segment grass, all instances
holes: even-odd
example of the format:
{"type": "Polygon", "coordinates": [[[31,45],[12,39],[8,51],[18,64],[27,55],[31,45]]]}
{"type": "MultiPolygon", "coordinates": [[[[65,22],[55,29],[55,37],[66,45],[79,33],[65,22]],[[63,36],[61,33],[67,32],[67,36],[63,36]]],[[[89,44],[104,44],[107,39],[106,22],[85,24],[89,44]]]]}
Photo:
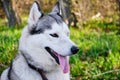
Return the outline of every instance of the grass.
{"type": "Polygon", "coordinates": [[[0,70],[0,74],[2,70],[2,69],[6,68],[11,62],[12,58],[13,59],[17,52],[18,42],[18,38],[19,40],[21,30],[19,29],[17,29],[9,28],[5,26],[1,26],[0,29],[0,65],[1,63],[0,70]]]}
{"type": "MultiPolygon", "coordinates": [[[[103,23],[94,21],[92,21],[84,24],[85,27],[81,29],[71,28],[70,27],[71,33],[71,39],[77,44],[80,49],[77,55],[73,56],[70,58],[71,70],[71,80],[108,80],[112,79],[115,80],[119,80],[120,78],[120,45],[120,35],[116,34],[117,30],[116,25],[114,24],[108,24],[103,23]],[[107,28],[105,28],[103,27],[107,25],[108,27],[108,30],[110,31],[106,31],[107,28]],[[112,27],[109,28],[109,25],[110,26],[112,27]],[[98,26],[100,27],[97,27],[98,26]]],[[[1,25],[0,28],[0,75],[3,70],[3,69],[7,68],[16,54],[17,52],[19,38],[21,33],[22,27],[21,28],[15,27],[17,28],[8,28],[7,26],[1,25]]]]}
{"type": "Polygon", "coordinates": [[[103,32],[97,32],[96,30],[90,29],[79,30],[71,28],[71,37],[73,41],[77,44],[78,44],[79,48],[80,48],[79,53],[75,56],[71,57],[70,61],[71,65],[71,72],[72,76],[76,77],[80,79],[93,79],[97,80],[102,79],[108,80],[113,79],[119,79],[120,77],[120,70],[116,70],[120,68],[120,45],[119,47],[120,41],[120,35],[116,35],[116,34],[112,32],[107,33],[103,32]],[[112,69],[112,72],[108,72],[111,71],[112,69]]]}

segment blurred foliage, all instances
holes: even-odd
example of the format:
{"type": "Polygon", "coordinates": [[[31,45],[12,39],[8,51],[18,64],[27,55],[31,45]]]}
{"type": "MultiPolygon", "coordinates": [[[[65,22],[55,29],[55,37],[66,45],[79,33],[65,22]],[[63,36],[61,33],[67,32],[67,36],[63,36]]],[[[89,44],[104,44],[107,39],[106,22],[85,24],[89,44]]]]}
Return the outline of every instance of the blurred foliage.
{"type": "MultiPolygon", "coordinates": [[[[98,14],[100,15],[98,17],[106,18],[106,17],[110,19],[114,17],[114,16],[118,16],[119,18],[119,6],[117,0],[101,0],[103,1],[99,0],[78,0],[80,1],[76,0],[70,0],[71,2],[71,8],[72,12],[74,12],[78,18],[79,22],[83,22],[90,19],[94,16],[98,14]]],[[[114,20],[116,20],[115,17],[114,20]]]]}
{"type": "Polygon", "coordinates": [[[81,30],[76,30],[78,29],[71,28],[71,37],[74,42],[78,45],[80,49],[77,55],[71,57],[70,61],[71,65],[71,73],[73,77],[73,80],[76,80],[74,79],[78,78],[78,80],[82,79],[83,80],[85,79],[89,80],[93,79],[98,80],[98,79],[110,80],[112,79],[119,80],[120,76],[120,70],[116,71],[114,71],[115,70],[120,68],[120,39],[120,35],[117,35],[113,32],[106,33],[103,31],[99,32],[93,29],[87,28],[87,25],[86,28],[81,30]],[[113,71],[109,73],[103,74],[104,73],[111,70],[113,70],[113,71]]]}
{"type": "Polygon", "coordinates": [[[98,19],[94,19],[88,20],[81,24],[83,27],[86,27],[90,29],[94,29],[98,31],[98,32],[102,31],[107,32],[107,33],[112,31],[118,33],[119,31],[119,23],[117,21],[113,21],[113,19],[107,18],[102,19],[100,18],[96,18],[98,19]]]}
{"type": "MultiPolygon", "coordinates": [[[[79,27],[79,23],[83,23],[87,20],[89,20],[94,17],[97,16],[95,17],[99,18],[97,17],[105,19],[107,18],[111,20],[112,18],[112,21],[119,22],[118,18],[119,18],[120,11],[119,10],[119,5],[117,0],[101,0],[103,1],[99,0],[69,0],[69,4],[71,9],[71,12],[75,14],[76,15],[79,22],[78,25],[79,27]]],[[[17,13],[22,16],[23,15],[28,15],[30,9],[32,4],[33,4],[34,0],[12,0],[13,4],[13,8],[16,9],[15,12],[17,9],[17,13]]],[[[42,9],[45,13],[50,12],[57,1],[58,0],[35,0],[39,2],[42,9]]],[[[2,8],[2,6],[0,6],[0,17],[4,16],[1,14],[5,14],[2,12],[4,12],[2,8]]]]}
{"type": "Polygon", "coordinates": [[[9,65],[10,64],[12,59],[13,59],[17,52],[18,44],[18,40],[20,36],[20,31],[22,30],[17,29],[9,28],[5,26],[0,26],[0,74],[3,70],[4,69],[8,67],[5,65],[9,65]]]}

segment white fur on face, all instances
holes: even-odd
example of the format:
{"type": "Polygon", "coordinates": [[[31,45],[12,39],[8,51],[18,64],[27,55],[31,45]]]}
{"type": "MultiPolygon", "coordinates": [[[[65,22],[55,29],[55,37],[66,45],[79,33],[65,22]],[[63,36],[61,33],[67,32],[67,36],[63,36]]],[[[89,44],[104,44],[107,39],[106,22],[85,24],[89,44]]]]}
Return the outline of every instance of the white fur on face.
{"type": "Polygon", "coordinates": [[[29,41],[27,42],[29,46],[34,46],[34,48],[40,48],[44,49],[45,47],[49,47],[59,54],[63,56],[67,56],[72,54],[71,51],[71,47],[75,45],[70,39],[69,36],[69,30],[66,24],[64,23],[63,23],[60,25],[56,23],[53,23],[52,25],[52,29],[45,30],[45,32],[40,34],[32,35],[28,38],[31,38],[27,40],[29,41]],[[54,34],[55,33],[60,37],[53,37],[49,34],[54,34]]]}
{"type": "MultiPolygon", "coordinates": [[[[72,46],[75,46],[75,44],[70,40],[69,35],[69,30],[67,24],[65,24],[65,23],[61,21],[62,22],[58,23],[54,20],[53,19],[53,23],[49,23],[47,24],[52,24],[51,27],[51,29],[47,29],[47,27],[42,33],[38,34],[30,34],[30,30],[33,28],[33,24],[34,25],[40,20],[38,20],[42,13],[40,12],[39,11],[35,2],[33,6],[31,9],[30,14],[28,20],[28,24],[24,29],[22,33],[22,35],[20,39],[19,45],[19,49],[20,51],[24,51],[24,53],[31,57],[33,61],[34,62],[30,62],[33,64],[38,67],[42,69],[46,69],[44,70],[49,71],[55,69],[58,65],[53,57],[46,51],[45,47],[48,47],[52,49],[58,54],[62,56],[68,56],[72,54],[71,50],[72,46]],[[54,33],[58,35],[58,37],[54,37],[49,34],[54,34],[54,33]],[[45,67],[45,66],[50,66],[46,68],[45,67]]],[[[42,23],[38,25],[36,26],[38,26],[42,24],[42,23]]],[[[48,18],[50,17],[45,17],[48,18]]],[[[52,20],[51,17],[50,19],[52,20]]],[[[42,26],[45,27],[47,26],[42,26]]]]}
{"type": "Polygon", "coordinates": [[[36,4],[38,3],[34,3],[32,6],[32,8],[31,8],[28,20],[28,24],[31,26],[33,26],[35,23],[36,25],[36,23],[42,14],[41,10],[40,12],[39,9],[39,5],[36,4]]]}
{"type": "MultiPolygon", "coordinates": [[[[53,65],[56,65],[56,62],[52,57],[45,49],[45,47],[49,47],[55,51],[56,53],[57,51],[57,54],[64,56],[68,56],[72,54],[71,51],[71,47],[75,45],[70,39],[69,36],[69,31],[68,26],[64,23],[60,24],[60,25],[56,23],[53,23],[52,25],[52,29],[47,29],[43,32],[45,33],[43,33],[32,35],[27,33],[29,29],[27,28],[26,27],[24,31],[23,29],[23,33],[20,40],[20,45],[19,49],[23,50],[29,54],[33,58],[35,62],[40,63],[38,64],[37,64],[39,68],[39,64],[41,64],[40,67],[41,68],[42,68],[46,65],[47,67],[48,65],[53,67],[53,65]],[[53,37],[49,34],[54,34],[55,33],[60,37],[53,37]],[[44,64],[44,66],[41,66],[42,65],[44,64]],[[47,60],[44,60],[45,59],[47,60]]],[[[50,66],[49,68],[51,68],[50,66]]]]}
{"type": "Polygon", "coordinates": [[[54,23],[52,25],[52,29],[51,30],[47,30],[43,33],[46,34],[48,39],[47,44],[44,45],[47,46],[53,49],[54,51],[63,56],[67,56],[72,54],[71,51],[71,47],[75,45],[70,39],[69,36],[69,30],[67,25],[63,22],[63,23],[59,25],[60,24],[54,23]],[[54,37],[50,36],[50,34],[54,34],[55,33],[60,37],[54,37]],[[47,45],[48,44],[50,45],[47,45]]]}

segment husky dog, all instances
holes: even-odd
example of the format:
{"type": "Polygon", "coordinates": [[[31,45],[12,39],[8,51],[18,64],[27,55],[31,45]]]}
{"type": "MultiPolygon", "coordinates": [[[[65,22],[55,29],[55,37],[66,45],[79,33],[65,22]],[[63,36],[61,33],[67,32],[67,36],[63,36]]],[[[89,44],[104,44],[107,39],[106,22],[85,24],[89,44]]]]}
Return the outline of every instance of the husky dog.
{"type": "Polygon", "coordinates": [[[62,17],[62,15],[59,3],[59,1],[53,9],[51,13],[47,14],[44,15],[41,10],[37,2],[34,2],[29,15],[28,22],[27,26],[23,29],[19,43],[19,49],[17,57],[15,58],[9,68],[4,71],[1,76],[1,80],[70,80],[69,71],[70,73],[69,66],[69,60],[68,56],[72,55],[77,53],[79,49],[76,46],[70,39],[69,36],[69,30],[67,25],[64,21],[62,17]]]}

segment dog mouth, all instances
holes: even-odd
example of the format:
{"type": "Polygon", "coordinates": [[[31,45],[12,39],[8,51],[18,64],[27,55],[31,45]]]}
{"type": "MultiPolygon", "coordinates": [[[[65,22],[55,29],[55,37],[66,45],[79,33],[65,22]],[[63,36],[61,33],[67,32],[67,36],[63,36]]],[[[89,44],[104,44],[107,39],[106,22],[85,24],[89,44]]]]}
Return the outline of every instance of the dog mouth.
{"type": "Polygon", "coordinates": [[[69,62],[67,58],[67,56],[64,56],[60,55],[52,49],[49,47],[45,47],[45,48],[48,52],[55,60],[60,66],[64,73],[68,73],[69,71],[69,62]]]}

